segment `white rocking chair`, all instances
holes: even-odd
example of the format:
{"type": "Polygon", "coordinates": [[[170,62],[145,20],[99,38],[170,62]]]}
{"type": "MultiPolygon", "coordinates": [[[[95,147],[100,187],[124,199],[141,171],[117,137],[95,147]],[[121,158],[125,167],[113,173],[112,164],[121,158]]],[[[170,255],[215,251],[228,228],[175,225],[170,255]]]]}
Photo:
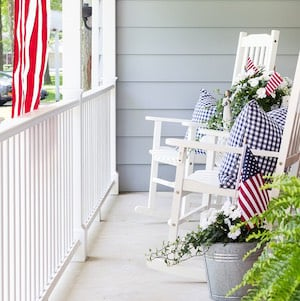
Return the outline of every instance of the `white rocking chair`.
{"type": "MultiPolygon", "coordinates": [[[[197,141],[189,141],[182,139],[167,139],[166,143],[174,147],[178,147],[178,154],[175,183],[172,204],[171,217],[169,221],[169,240],[174,241],[178,235],[179,225],[185,222],[187,217],[192,214],[206,210],[210,205],[209,200],[212,195],[229,197],[233,199],[237,199],[237,188],[221,188],[218,176],[219,170],[208,170],[210,169],[196,171],[189,175],[185,174],[185,167],[187,155],[190,149],[204,149],[208,152],[217,152],[243,154],[243,147],[236,147],[204,143],[197,141]],[[190,193],[202,194],[202,205],[185,215],[181,215],[181,206],[183,196],[190,193]]],[[[291,96],[290,96],[284,128],[281,140],[279,151],[270,151],[251,149],[255,156],[273,158],[278,158],[274,174],[278,174],[287,173],[298,176],[299,172],[300,148],[300,52],[294,78],[291,96]]],[[[270,196],[275,196],[279,191],[271,191],[270,196]]],[[[217,131],[211,131],[212,135],[218,135],[217,131]]],[[[209,130],[204,132],[208,134],[209,130]]]]}
{"type": "MultiPolygon", "coordinates": [[[[188,125],[188,140],[194,140],[197,128],[198,127],[206,127],[206,125],[194,124],[189,120],[155,117],[146,116],[146,120],[154,121],[153,145],[150,153],[152,157],[150,177],[149,192],[148,202],[147,206],[137,206],[135,209],[136,212],[152,216],[163,217],[160,209],[156,208],[157,188],[158,184],[172,188],[174,188],[174,181],[169,181],[158,176],[159,168],[160,164],[165,164],[175,166],[179,163],[177,162],[178,152],[176,148],[163,146],[162,147],[161,140],[162,127],[166,124],[181,124],[186,127],[188,125]]],[[[254,34],[248,35],[244,32],[240,33],[239,38],[233,76],[232,83],[234,83],[238,75],[243,73],[249,56],[256,65],[264,66],[268,70],[272,70],[274,69],[279,37],[279,31],[274,30],[269,34],[254,34]]],[[[205,164],[206,156],[202,154],[198,154],[196,155],[190,156],[186,166],[186,174],[192,173],[194,164],[205,164]]],[[[222,132],[223,138],[226,138],[229,134],[222,132]]]]}

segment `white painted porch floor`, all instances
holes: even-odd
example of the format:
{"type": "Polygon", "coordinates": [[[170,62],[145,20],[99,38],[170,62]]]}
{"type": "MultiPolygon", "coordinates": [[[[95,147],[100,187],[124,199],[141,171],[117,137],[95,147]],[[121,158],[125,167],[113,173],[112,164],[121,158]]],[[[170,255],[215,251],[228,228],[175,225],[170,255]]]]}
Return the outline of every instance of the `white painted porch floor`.
{"type": "MultiPolygon", "coordinates": [[[[103,300],[116,301],[180,301],[194,300],[205,301],[211,300],[207,283],[200,282],[203,263],[201,258],[186,262],[182,267],[168,268],[164,266],[165,271],[160,271],[147,266],[144,254],[151,248],[159,247],[162,241],[167,239],[167,226],[165,221],[150,217],[143,216],[134,212],[135,205],[145,205],[148,193],[130,193],[112,197],[104,204],[102,211],[102,223],[95,221],[90,232],[89,257],[87,261],[83,263],[72,262],[69,266],[50,297],[48,301],[99,301],[103,300]],[[192,270],[196,271],[196,278],[183,277],[181,272],[192,270]],[[197,274],[199,268],[199,280],[197,274]]],[[[162,208],[166,211],[169,209],[171,194],[161,192],[160,197],[164,204],[162,208]]]]}

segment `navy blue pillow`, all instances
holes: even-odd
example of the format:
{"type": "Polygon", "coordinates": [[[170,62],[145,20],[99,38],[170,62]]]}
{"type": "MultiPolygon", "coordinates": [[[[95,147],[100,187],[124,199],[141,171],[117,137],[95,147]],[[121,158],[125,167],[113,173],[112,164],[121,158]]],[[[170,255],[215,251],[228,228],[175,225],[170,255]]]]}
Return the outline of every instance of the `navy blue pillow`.
{"type": "MultiPolygon", "coordinates": [[[[215,97],[206,90],[201,88],[199,98],[195,106],[192,116],[192,121],[198,123],[207,123],[210,118],[215,114],[216,108],[216,101],[215,97]]],[[[196,131],[196,140],[200,140],[200,138],[204,135],[200,134],[198,128],[196,131]]],[[[198,149],[200,150],[195,150],[196,155],[197,154],[205,154],[205,151],[198,149]]]]}
{"type": "MultiPolygon", "coordinates": [[[[250,148],[273,151],[279,151],[283,129],[275,120],[261,109],[256,101],[253,100],[247,103],[235,121],[230,133],[228,144],[231,146],[242,146],[245,138],[246,138],[246,142],[250,148]]],[[[239,165],[240,155],[228,153],[224,155],[219,174],[220,185],[225,188],[235,188],[239,165]]],[[[273,173],[276,166],[277,158],[258,157],[258,164],[263,174],[273,173]]]]}
{"type": "Polygon", "coordinates": [[[281,108],[275,109],[271,111],[270,111],[266,114],[273,119],[282,129],[284,128],[287,114],[287,107],[283,107],[281,108]]]}

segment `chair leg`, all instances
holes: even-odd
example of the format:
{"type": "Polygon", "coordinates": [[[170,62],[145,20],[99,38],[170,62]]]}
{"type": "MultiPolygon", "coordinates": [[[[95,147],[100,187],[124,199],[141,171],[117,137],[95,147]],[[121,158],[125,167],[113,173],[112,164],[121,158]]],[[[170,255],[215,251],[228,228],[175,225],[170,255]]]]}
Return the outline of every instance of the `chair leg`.
{"type": "Polygon", "coordinates": [[[153,180],[158,177],[158,171],[159,163],[156,161],[152,160],[150,178],[149,189],[148,204],[148,208],[154,209],[155,207],[155,202],[157,191],[157,183],[153,180]]]}
{"type": "Polygon", "coordinates": [[[175,241],[178,235],[179,223],[180,214],[182,205],[181,204],[181,198],[178,193],[174,193],[174,195],[172,207],[171,217],[168,222],[169,227],[169,231],[168,240],[171,241],[175,241]]]}
{"type": "Polygon", "coordinates": [[[157,193],[157,184],[155,180],[158,176],[159,161],[152,160],[150,177],[149,192],[147,204],[146,206],[136,206],[135,208],[135,212],[145,215],[160,218],[166,219],[167,218],[166,214],[163,213],[159,210],[158,209],[156,205],[157,193]]]}

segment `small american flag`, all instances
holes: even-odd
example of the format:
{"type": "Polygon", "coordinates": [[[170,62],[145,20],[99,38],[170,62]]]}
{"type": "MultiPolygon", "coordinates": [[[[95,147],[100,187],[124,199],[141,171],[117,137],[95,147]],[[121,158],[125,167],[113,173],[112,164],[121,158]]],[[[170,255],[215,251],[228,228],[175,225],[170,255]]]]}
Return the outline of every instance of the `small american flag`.
{"type": "Polygon", "coordinates": [[[272,75],[268,82],[266,86],[266,93],[268,96],[272,94],[272,93],[280,84],[283,80],[283,78],[275,71],[272,75]]]}
{"type": "Polygon", "coordinates": [[[252,217],[265,211],[267,207],[269,200],[269,196],[267,190],[261,190],[261,188],[264,184],[263,176],[259,167],[256,159],[248,146],[246,146],[245,155],[242,168],[242,175],[238,193],[238,205],[240,206],[242,213],[242,219],[246,221],[252,217]]]}
{"type": "Polygon", "coordinates": [[[253,70],[255,74],[256,73],[259,71],[258,69],[254,64],[250,57],[248,57],[247,60],[246,68],[246,72],[250,71],[248,70],[253,70]]]}

